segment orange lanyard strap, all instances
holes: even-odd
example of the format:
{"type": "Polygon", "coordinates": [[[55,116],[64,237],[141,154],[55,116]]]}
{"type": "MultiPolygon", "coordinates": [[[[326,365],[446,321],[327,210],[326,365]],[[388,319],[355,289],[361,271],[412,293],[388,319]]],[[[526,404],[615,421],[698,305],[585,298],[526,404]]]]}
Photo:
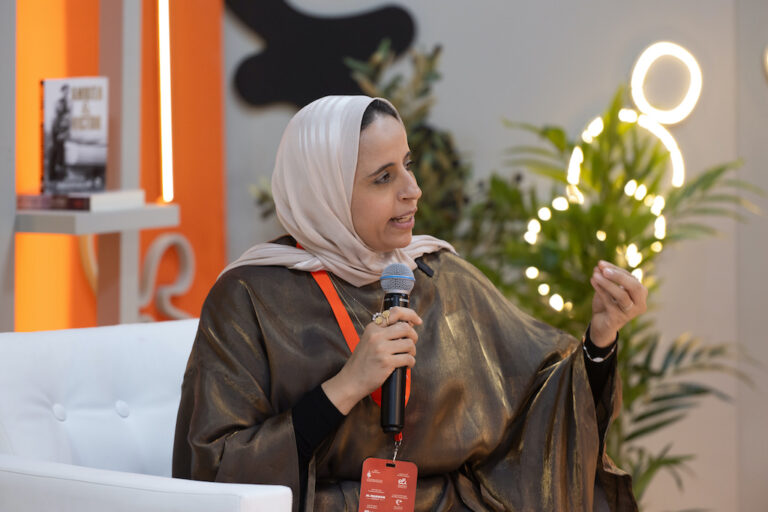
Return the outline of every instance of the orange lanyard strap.
{"type": "Polygon", "coordinates": [[[330,279],[330,277],[325,270],[311,272],[313,277],[323,292],[332,309],[333,313],[351,352],[353,353],[359,341],[359,335],[355,329],[350,317],[330,279]]]}
{"type": "MultiPolygon", "coordinates": [[[[351,352],[353,353],[359,341],[359,335],[355,329],[348,312],[342,302],[326,271],[322,270],[310,273],[323,292],[327,300],[330,305],[342,333],[351,352]]],[[[407,405],[410,394],[411,372],[409,367],[406,373],[405,403],[407,405]]],[[[381,407],[381,389],[379,388],[370,395],[377,404],[381,407]]]]}

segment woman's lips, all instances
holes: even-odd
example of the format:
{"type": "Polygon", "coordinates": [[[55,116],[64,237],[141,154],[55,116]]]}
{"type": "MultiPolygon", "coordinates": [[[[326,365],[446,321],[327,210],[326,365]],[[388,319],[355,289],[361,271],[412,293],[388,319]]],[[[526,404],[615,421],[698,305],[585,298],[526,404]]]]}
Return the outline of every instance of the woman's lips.
{"type": "Polygon", "coordinates": [[[413,227],[415,223],[415,210],[404,215],[399,217],[394,217],[390,220],[395,226],[399,228],[408,229],[413,227]]]}

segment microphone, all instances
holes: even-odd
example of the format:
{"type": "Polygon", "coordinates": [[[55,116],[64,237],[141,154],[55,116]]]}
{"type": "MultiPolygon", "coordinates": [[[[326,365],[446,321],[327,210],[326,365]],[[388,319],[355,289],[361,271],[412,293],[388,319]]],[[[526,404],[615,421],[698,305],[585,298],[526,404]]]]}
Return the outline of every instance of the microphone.
{"type": "MultiPolygon", "coordinates": [[[[405,392],[406,384],[406,373],[407,367],[399,367],[392,372],[382,385],[381,392],[381,425],[384,433],[399,433],[404,425],[405,392]]],[[[387,310],[393,307],[410,307],[409,295],[415,283],[415,279],[412,271],[407,265],[400,263],[392,263],[385,268],[380,279],[381,286],[385,292],[382,310],[387,310]]]]}

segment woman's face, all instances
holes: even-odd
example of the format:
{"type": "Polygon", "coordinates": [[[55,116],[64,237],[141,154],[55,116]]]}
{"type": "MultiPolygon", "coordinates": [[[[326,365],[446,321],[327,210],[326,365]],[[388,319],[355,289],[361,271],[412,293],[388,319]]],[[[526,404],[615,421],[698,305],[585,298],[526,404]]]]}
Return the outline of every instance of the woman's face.
{"type": "Polygon", "coordinates": [[[387,114],[377,114],[373,121],[361,132],[358,157],[352,195],[351,214],[356,233],[371,249],[381,252],[386,252],[407,246],[411,241],[414,218],[421,192],[411,171],[410,151],[404,128],[400,121],[387,114]]]}

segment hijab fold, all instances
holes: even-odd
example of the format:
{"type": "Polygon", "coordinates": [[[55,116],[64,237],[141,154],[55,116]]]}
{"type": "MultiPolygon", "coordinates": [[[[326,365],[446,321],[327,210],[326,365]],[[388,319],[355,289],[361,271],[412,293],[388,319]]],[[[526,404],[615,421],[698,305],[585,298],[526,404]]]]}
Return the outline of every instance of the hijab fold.
{"type": "Polygon", "coordinates": [[[287,125],[278,149],[272,180],[272,191],[278,219],[289,234],[301,245],[302,249],[281,244],[265,243],[254,245],[222,272],[244,265],[276,265],[302,271],[327,270],[357,287],[377,281],[386,265],[395,262],[405,263],[413,270],[416,266],[415,259],[424,254],[446,249],[456,252],[449,243],[431,236],[415,235],[407,247],[384,253],[371,250],[355,232],[351,215],[351,203],[363,113],[374,99],[366,96],[327,96],[311,103],[300,110],[287,125]]]}

